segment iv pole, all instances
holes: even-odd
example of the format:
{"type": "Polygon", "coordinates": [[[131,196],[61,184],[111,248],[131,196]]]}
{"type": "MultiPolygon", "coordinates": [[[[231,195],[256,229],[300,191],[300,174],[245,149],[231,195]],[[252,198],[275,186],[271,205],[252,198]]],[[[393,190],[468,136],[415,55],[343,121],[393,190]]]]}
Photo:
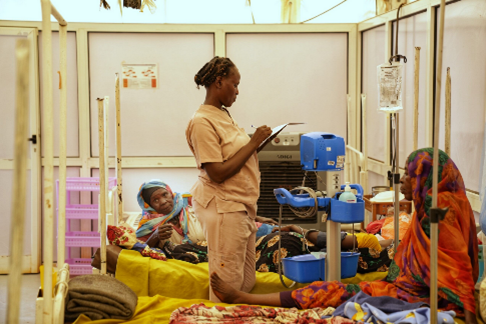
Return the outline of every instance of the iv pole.
{"type": "Polygon", "coordinates": [[[439,150],[440,111],[441,85],[444,29],[445,9],[445,0],[441,0],[440,9],[440,17],[438,39],[438,55],[436,87],[436,99],[434,115],[434,145],[433,170],[432,207],[430,210],[430,221],[431,225],[430,234],[430,295],[431,317],[431,323],[437,323],[438,295],[438,286],[437,282],[438,272],[438,230],[439,220],[443,219],[449,208],[441,209],[437,207],[438,182],[439,150]]]}
{"type": "MultiPolygon", "coordinates": [[[[394,157],[392,175],[394,195],[394,248],[396,253],[398,247],[399,241],[399,209],[400,205],[399,192],[400,177],[399,166],[399,116],[397,112],[393,113],[394,118],[395,130],[394,143],[393,143],[395,151],[394,157]]],[[[395,62],[399,62],[403,58],[404,62],[407,63],[407,58],[404,56],[398,54],[398,42],[399,20],[400,9],[405,4],[403,3],[398,7],[397,12],[396,34],[395,39],[395,55],[390,58],[389,63],[392,64],[392,60],[395,60],[395,62]]]]}

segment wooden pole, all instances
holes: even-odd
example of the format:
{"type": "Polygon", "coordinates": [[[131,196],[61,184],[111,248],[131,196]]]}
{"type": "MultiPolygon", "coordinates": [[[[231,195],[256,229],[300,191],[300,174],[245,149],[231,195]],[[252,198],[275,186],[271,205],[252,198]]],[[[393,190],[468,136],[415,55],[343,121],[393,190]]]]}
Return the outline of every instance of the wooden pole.
{"type": "Polygon", "coordinates": [[[43,316],[43,324],[52,324],[52,276],[53,254],[53,209],[54,205],[53,154],[54,139],[53,132],[53,120],[54,118],[52,96],[53,92],[52,81],[52,45],[51,24],[50,20],[51,12],[51,4],[49,0],[41,0],[42,10],[42,20],[43,42],[42,50],[43,68],[43,115],[44,131],[43,135],[44,139],[44,177],[43,182],[44,204],[44,214],[43,235],[44,243],[43,248],[44,270],[43,305],[44,305],[43,316]]]}
{"type": "Polygon", "coordinates": [[[447,73],[445,89],[446,94],[445,101],[445,151],[450,157],[451,151],[451,80],[450,67],[447,68],[447,73]]]}
{"type": "Polygon", "coordinates": [[[22,276],[22,260],[24,240],[25,209],[26,201],[26,189],[28,150],[29,108],[29,60],[30,54],[29,41],[26,39],[19,39],[16,44],[16,58],[17,66],[16,89],[16,117],[14,155],[14,175],[12,193],[12,200],[11,219],[13,220],[10,225],[11,230],[10,243],[8,289],[6,323],[18,324],[19,320],[20,300],[20,291],[22,276]]]}
{"type": "Polygon", "coordinates": [[[100,255],[101,257],[101,273],[106,275],[106,208],[107,196],[108,160],[107,149],[108,145],[106,124],[107,126],[108,103],[109,99],[106,95],[103,99],[98,98],[98,113],[99,147],[99,174],[100,184],[99,207],[99,227],[101,243],[100,255]]]}
{"type": "Polygon", "coordinates": [[[58,280],[57,287],[54,298],[53,315],[53,324],[64,324],[65,298],[67,294],[69,277],[69,264],[65,263],[60,269],[58,266],[58,280]]]}
{"type": "Polygon", "coordinates": [[[59,25],[60,49],[60,122],[60,132],[59,173],[59,177],[58,226],[58,242],[57,267],[59,270],[63,267],[65,259],[65,251],[66,207],[66,181],[67,173],[66,169],[67,147],[67,26],[59,25]]]}
{"type": "Polygon", "coordinates": [[[418,111],[419,105],[419,82],[420,60],[420,47],[415,47],[415,55],[414,78],[414,109],[413,132],[413,149],[414,151],[418,149],[418,125],[419,109],[418,111]]]}
{"type": "Polygon", "coordinates": [[[51,3],[51,12],[54,17],[55,17],[58,22],[60,26],[67,26],[67,22],[65,20],[53,5],[51,3]]]}
{"type": "Polygon", "coordinates": [[[122,162],[121,139],[121,114],[120,95],[120,91],[119,78],[118,73],[116,73],[115,84],[116,106],[116,136],[117,160],[116,158],[117,164],[117,186],[118,206],[118,210],[117,223],[123,220],[123,210],[122,187],[122,162]]]}
{"type": "MultiPolygon", "coordinates": [[[[441,87],[442,69],[443,47],[445,10],[445,0],[441,0],[440,11],[440,17],[438,39],[438,46],[437,50],[438,56],[436,86],[436,97],[434,123],[434,147],[433,170],[433,177],[432,208],[437,208],[438,179],[439,151],[440,119],[440,109],[441,87]]],[[[430,282],[430,287],[431,323],[437,323],[438,295],[438,285],[437,281],[438,275],[438,221],[437,222],[431,219],[430,242],[430,271],[431,275],[430,282]]]]}

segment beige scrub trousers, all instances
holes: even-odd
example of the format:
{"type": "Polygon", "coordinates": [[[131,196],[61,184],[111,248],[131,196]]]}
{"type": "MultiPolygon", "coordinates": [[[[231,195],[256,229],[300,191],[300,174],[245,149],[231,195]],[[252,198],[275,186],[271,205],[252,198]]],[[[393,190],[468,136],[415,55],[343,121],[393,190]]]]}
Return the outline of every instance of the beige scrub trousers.
{"type": "MultiPolygon", "coordinates": [[[[255,242],[257,229],[254,221],[257,209],[256,203],[259,196],[260,176],[257,153],[254,153],[237,174],[220,184],[213,182],[202,167],[202,163],[217,162],[223,162],[234,156],[250,139],[246,132],[234,121],[227,110],[208,105],[203,105],[195,112],[186,129],[186,138],[189,146],[195,157],[199,172],[198,179],[191,189],[194,211],[201,224],[208,243],[209,263],[209,274],[215,272],[226,282],[236,289],[249,293],[255,284],[255,242]]],[[[210,300],[214,302],[221,302],[214,294],[210,286],[210,300]]]]}

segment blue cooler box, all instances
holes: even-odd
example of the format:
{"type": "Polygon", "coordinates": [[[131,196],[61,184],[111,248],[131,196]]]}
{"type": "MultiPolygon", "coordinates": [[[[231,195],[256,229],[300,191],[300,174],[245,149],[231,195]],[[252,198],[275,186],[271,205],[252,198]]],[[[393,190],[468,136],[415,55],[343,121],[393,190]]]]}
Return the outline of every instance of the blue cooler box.
{"type": "Polygon", "coordinates": [[[287,258],[282,259],[283,265],[283,270],[285,277],[297,282],[302,283],[310,283],[316,281],[325,281],[325,258],[320,259],[316,259],[312,254],[306,254],[308,255],[303,255],[287,258]]]}
{"type": "MultiPolygon", "coordinates": [[[[316,281],[325,281],[325,258],[317,259],[311,254],[303,255],[282,259],[283,265],[283,274],[288,278],[299,283],[310,283],[316,281]]],[[[348,278],[356,276],[360,253],[346,252],[341,252],[341,278],[348,278]]]]}

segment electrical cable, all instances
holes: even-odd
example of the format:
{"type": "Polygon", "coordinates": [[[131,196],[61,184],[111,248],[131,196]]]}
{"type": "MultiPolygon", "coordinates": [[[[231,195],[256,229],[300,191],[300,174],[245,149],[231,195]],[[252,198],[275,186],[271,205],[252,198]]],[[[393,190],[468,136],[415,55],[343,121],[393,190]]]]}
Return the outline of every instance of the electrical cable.
{"type": "Polygon", "coordinates": [[[256,24],[252,8],[251,0],[247,0],[248,6],[250,7],[251,17],[252,15],[252,20],[253,24],[256,24]]]}
{"type": "Polygon", "coordinates": [[[342,4],[348,0],[343,0],[343,1],[337,4],[329,9],[328,9],[325,11],[311,18],[301,22],[299,23],[301,24],[305,23],[318,17],[328,12],[342,4]]]}

